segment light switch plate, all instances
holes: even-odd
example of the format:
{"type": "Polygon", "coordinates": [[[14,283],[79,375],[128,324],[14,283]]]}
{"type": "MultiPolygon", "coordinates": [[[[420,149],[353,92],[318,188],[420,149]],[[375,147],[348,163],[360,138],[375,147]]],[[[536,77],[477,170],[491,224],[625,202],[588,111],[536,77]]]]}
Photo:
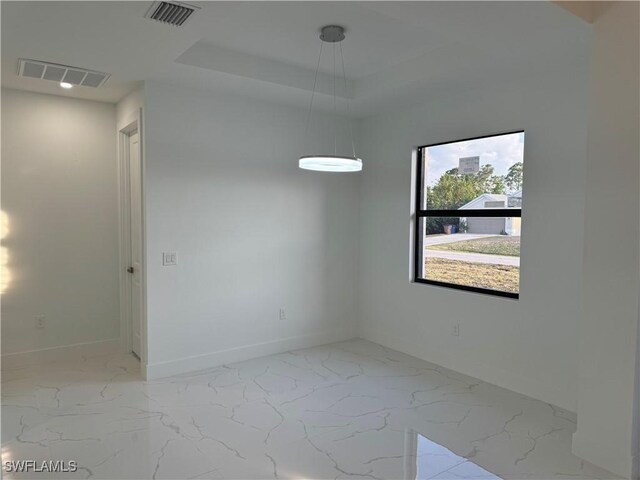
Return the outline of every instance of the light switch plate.
{"type": "Polygon", "coordinates": [[[163,252],[163,266],[172,266],[177,265],[177,253],[175,252],[163,252]]]}

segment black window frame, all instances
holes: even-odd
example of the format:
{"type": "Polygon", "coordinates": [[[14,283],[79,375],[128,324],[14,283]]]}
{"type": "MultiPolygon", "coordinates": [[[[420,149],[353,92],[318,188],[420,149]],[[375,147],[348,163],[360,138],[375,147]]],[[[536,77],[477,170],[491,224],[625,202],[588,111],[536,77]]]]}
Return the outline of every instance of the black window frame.
{"type": "Polygon", "coordinates": [[[522,208],[486,209],[474,209],[464,210],[462,216],[460,210],[450,210],[422,209],[423,201],[426,197],[424,177],[426,170],[424,166],[424,150],[433,147],[457,143],[526,132],[523,130],[511,131],[425,145],[416,147],[416,156],[415,210],[414,221],[414,244],[413,248],[414,266],[414,282],[419,283],[438,286],[465,291],[515,299],[519,299],[521,292],[516,293],[458,284],[426,279],[421,277],[424,259],[424,249],[421,237],[421,219],[428,217],[509,217],[521,218],[522,208]]]}

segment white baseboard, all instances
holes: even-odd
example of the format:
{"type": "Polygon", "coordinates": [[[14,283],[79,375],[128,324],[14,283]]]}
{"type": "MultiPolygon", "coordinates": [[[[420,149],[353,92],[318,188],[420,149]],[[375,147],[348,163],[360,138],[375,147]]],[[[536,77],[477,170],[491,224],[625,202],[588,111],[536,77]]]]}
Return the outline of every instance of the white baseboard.
{"type": "Polygon", "coordinates": [[[5,354],[1,355],[2,369],[13,369],[31,365],[35,365],[54,362],[64,360],[73,360],[82,356],[98,356],[116,352],[120,350],[120,338],[75,344],[71,345],[5,354]]]}
{"type": "Polygon", "coordinates": [[[168,377],[173,375],[207,369],[222,365],[298,349],[307,348],[351,339],[355,337],[352,331],[340,330],[293,337],[214,352],[146,365],[146,380],[168,377]]]}
{"type": "Polygon", "coordinates": [[[449,364],[441,358],[434,358],[429,356],[422,345],[412,339],[408,340],[377,329],[366,328],[359,332],[361,338],[441,366],[474,378],[557,406],[575,414],[576,407],[572,400],[568,398],[566,392],[558,389],[551,389],[548,385],[531,378],[526,378],[507,370],[488,367],[478,364],[468,364],[462,365],[458,362],[454,365],[449,364]]]}

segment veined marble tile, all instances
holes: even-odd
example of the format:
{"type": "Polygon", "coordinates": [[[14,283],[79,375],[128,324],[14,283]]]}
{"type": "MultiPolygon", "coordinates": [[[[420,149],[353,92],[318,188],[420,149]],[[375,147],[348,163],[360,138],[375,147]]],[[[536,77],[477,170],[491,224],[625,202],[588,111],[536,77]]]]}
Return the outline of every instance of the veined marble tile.
{"type": "Polygon", "coordinates": [[[289,352],[147,382],[139,379],[137,359],[127,354],[98,355],[9,370],[2,377],[2,460],[76,460],[80,468],[74,474],[5,474],[5,478],[83,478],[138,479],[142,478],[279,479],[484,479],[526,480],[593,478],[608,480],[616,477],[571,455],[571,437],[577,424],[572,413],[363,340],[356,340],[289,352]]]}
{"type": "MultiPolygon", "coordinates": [[[[3,458],[49,460],[76,460],[79,467],[77,474],[82,478],[174,478],[189,477],[216,470],[216,463],[196,447],[190,439],[183,434],[179,425],[165,412],[135,408],[117,407],[110,411],[59,415],[27,431],[14,441],[3,444],[3,458]]],[[[15,478],[30,478],[30,475],[14,475],[15,478]]]]}

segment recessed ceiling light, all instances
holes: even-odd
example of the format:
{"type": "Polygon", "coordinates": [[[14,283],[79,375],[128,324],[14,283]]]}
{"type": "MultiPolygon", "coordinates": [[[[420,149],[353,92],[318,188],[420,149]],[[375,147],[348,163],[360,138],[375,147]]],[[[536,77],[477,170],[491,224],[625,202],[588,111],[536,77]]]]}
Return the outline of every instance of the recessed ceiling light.
{"type": "Polygon", "coordinates": [[[60,87],[64,88],[65,89],[70,89],[74,86],[70,83],[66,82],[60,82],[60,87]]]}

